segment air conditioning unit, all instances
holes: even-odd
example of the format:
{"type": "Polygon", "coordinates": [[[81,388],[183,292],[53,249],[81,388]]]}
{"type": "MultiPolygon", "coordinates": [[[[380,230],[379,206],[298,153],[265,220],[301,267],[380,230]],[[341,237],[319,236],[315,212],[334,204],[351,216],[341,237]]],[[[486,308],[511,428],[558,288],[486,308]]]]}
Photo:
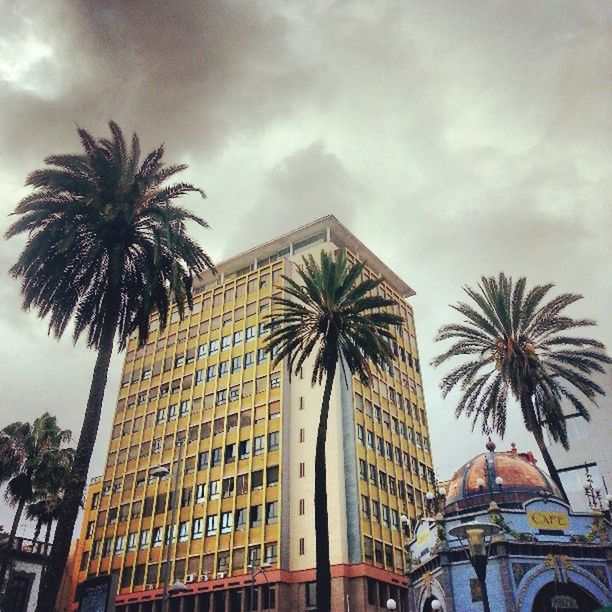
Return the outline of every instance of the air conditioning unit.
{"type": "Polygon", "coordinates": [[[217,579],[221,579],[225,577],[225,572],[217,572],[216,577],[217,579]]]}
{"type": "Polygon", "coordinates": [[[197,576],[198,575],[191,573],[193,574],[188,574],[185,579],[185,582],[188,583],[192,583],[196,582],[197,576]]]}
{"type": "Polygon", "coordinates": [[[206,574],[202,574],[201,577],[201,581],[207,581],[209,580],[209,576],[206,574]]]}

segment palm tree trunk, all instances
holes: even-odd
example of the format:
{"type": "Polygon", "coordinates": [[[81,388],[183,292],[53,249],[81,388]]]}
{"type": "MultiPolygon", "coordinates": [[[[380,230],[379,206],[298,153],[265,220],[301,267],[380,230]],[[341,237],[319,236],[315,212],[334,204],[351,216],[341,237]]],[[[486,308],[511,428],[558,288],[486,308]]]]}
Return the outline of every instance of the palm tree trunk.
{"type": "Polygon", "coordinates": [[[50,538],[52,525],[52,521],[48,521],[46,524],[45,541],[44,539],[45,544],[45,548],[46,548],[49,542],[50,538]]]}
{"type": "Polygon", "coordinates": [[[15,538],[17,530],[25,505],[25,499],[20,499],[18,503],[17,509],[14,517],[11,530],[9,535],[8,544],[9,549],[12,548],[15,538]]]}
{"type": "Polygon", "coordinates": [[[50,603],[55,604],[68,557],[75,524],[84,493],[90,461],[97,434],[104,395],[117,325],[117,315],[107,317],[107,323],[102,333],[83,423],[71,471],[60,507],[58,522],[49,560],[42,578],[36,612],[48,612],[56,607],[50,608],[50,603]]]}
{"type": "Polygon", "coordinates": [[[545,443],[542,427],[536,413],[532,398],[532,394],[526,391],[521,398],[521,405],[523,413],[526,418],[527,425],[534,437],[547,467],[548,473],[559,489],[565,501],[569,504],[568,498],[557,470],[552,458],[545,443]]]}
{"type": "Polygon", "coordinates": [[[336,364],[334,360],[332,366],[327,373],[318,428],[315,458],[315,481],[314,504],[316,543],[316,594],[317,612],[331,612],[331,579],[329,545],[329,533],[326,476],[326,437],[331,393],[335,376],[336,364]]]}
{"type": "Polygon", "coordinates": [[[40,519],[37,519],[35,528],[33,536],[33,546],[35,547],[36,544],[38,540],[42,526],[42,519],[38,518],[40,519]]]}
{"type": "Polygon", "coordinates": [[[533,430],[533,434],[548,470],[549,475],[558,487],[565,501],[569,504],[569,500],[565,491],[564,487],[552,458],[545,443],[541,426],[537,425],[533,430]]]}

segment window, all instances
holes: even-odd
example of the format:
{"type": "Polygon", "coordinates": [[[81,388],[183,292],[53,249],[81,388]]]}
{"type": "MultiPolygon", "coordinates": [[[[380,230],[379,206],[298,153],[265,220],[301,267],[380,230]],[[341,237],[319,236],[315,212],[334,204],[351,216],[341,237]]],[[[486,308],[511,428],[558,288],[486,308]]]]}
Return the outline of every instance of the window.
{"type": "Polygon", "coordinates": [[[216,534],[217,530],[217,515],[208,515],[206,521],[206,535],[209,536],[216,534]]]}
{"type": "Polygon", "coordinates": [[[376,466],[372,464],[369,464],[369,467],[370,481],[373,485],[377,486],[377,473],[376,466]]]}
{"type": "Polygon", "coordinates": [[[304,555],[305,553],[305,539],[303,538],[299,538],[299,555],[304,555]]]}
{"type": "Polygon", "coordinates": [[[374,448],[374,434],[371,430],[367,430],[367,443],[370,448],[374,448]]]}
{"type": "Polygon", "coordinates": [[[272,543],[270,544],[266,544],[264,548],[264,562],[270,564],[274,564],[277,560],[277,543],[272,543]]]}
{"type": "Polygon", "coordinates": [[[178,541],[181,542],[187,541],[189,537],[189,523],[186,521],[184,521],[179,523],[178,530],[178,541]]]}
{"type": "Polygon", "coordinates": [[[377,436],[376,439],[377,444],[376,445],[377,451],[379,455],[384,456],[384,440],[379,436],[377,436]]]}
{"type": "Polygon", "coordinates": [[[304,462],[300,462],[299,467],[299,477],[301,477],[301,478],[305,476],[305,464],[304,462]]]}
{"type": "Polygon", "coordinates": [[[267,468],[266,474],[266,478],[267,486],[272,486],[278,483],[279,475],[279,466],[272,466],[267,468]]]}
{"type": "Polygon", "coordinates": [[[374,520],[378,522],[380,521],[380,506],[378,501],[372,500],[372,515],[374,520]]]}
{"type": "Polygon", "coordinates": [[[156,421],[158,424],[164,421],[166,417],[166,408],[161,408],[157,410],[156,417],[156,421]]]}
{"type": "Polygon", "coordinates": [[[202,518],[196,518],[198,519],[194,519],[192,527],[192,539],[200,539],[202,536],[202,518]]]}
{"type": "Polygon", "coordinates": [[[359,470],[360,478],[364,480],[367,480],[367,467],[366,463],[363,459],[359,459],[359,470]]]}
{"type": "Polygon", "coordinates": [[[225,350],[231,347],[231,337],[230,335],[226,335],[221,338],[221,350],[225,350]]]}
{"type": "Polygon", "coordinates": [[[268,355],[265,349],[264,348],[260,348],[257,352],[257,363],[260,364],[264,362],[268,359],[268,355]]]}
{"type": "Polygon", "coordinates": [[[222,389],[216,392],[216,404],[219,405],[226,403],[227,399],[227,391],[226,389],[222,389]]]}
{"type": "Polygon", "coordinates": [[[207,348],[206,344],[200,344],[198,348],[198,358],[202,358],[206,356],[207,352],[207,348]]]}
{"type": "Polygon", "coordinates": [[[309,582],[311,583],[306,583],[305,588],[305,602],[307,608],[312,608],[316,606],[316,582],[309,582]]]}
{"type": "Polygon", "coordinates": [[[233,357],[231,361],[231,372],[233,373],[240,370],[241,368],[242,362],[242,358],[240,357],[233,357]]]}
{"type": "Polygon", "coordinates": [[[232,512],[230,511],[221,513],[221,530],[220,528],[221,533],[227,533],[231,532],[232,526],[232,512]]]}
{"type": "Polygon", "coordinates": [[[266,503],[266,524],[272,524],[277,522],[278,518],[278,502],[276,501],[266,503]]]}
{"type": "Polygon", "coordinates": [[[272,389],[281,387],[280,386],[280,376],[278,373],[274,373],[270,375],[270,388],[272,389]]]}
{"type": "Polygon", "coordinates": [[[262,436],[256,436],[253,440],[253,453],[255,456],[263,454],[264,450],[264,437],[262,436]]]}
{"type": "Polygon", "coordinates": [[[219,480],[214,480],[209,483],[209,500],[211,500],[218,499],[220,495],[220,484],[219,480]]]}
{"type": "Polygon", "coordinates": [[[225,463],[229,463],[235,461],[236,459],[236,444],[233,443],[231,444],[226,445],[225,450],[224,459],[225,463]]]}
{"type": "Polygon", "coordinates": [[[240,495],[248,493],[248,474],[239,474],[236,478],[236,495],[240,495]]]}
{"type": "Polygon", "coordinates": [[[157,547],[161,546],[162,538],[162,528],[160,527],[155,527],[154,529],[153,527],[152,538],[152,547],[157,547]]]}
{"type": "Polygon", "coordinates": [[[137,539],[137,534],[134,532],[128,534],[127,545],[127,551],[133,551],[136,549],[137,539]]]}
{"type": "Polygon", "coordinates": [[[243,338],[243,334],[242,331],[235,331],[233,335],[233,341],[234,345],[238,345],[242,343],[243,338]]]}
{"type": "Polygon", "coordinates": [[[222,362],[219,365],[219,377],[227,376],[228,372],[229,363],[227,360],[222,362]]]}
{"type": "Polygon", "coordinates": [[[279,432],[270,432],[268,435],[268,451],[271,452],[279,449],[279,432]]]}
{"type": "Polygon", "coordinates": [[[247,342],[254,339],[255,337],[255,328],[254,326],[250,326],[246,328],[245,333],[245,341],[247,342]]]}
{"type": "Polygon", "coordinates": [[[305,513],[305,498],[304,500],[303,498],[299,500],[299,515],[304,515],[305,513]]]}
{"type": "Polygon", "coordinates": [[[368,496],[362,495],[361,498],[361,504],[362,512],[365,517],[369,517],[370,515],[370,501],[368,496]]]}
{"type": "Polygon", "coordinates": [[[246,525],[246,509],[242,508],[243,509],[237,509],[235,513],[235,530],[244,530],[246,525]]]}
{"type": "Polygon", "coordinates": [[[234,483],[235,485],[234,477],[223,478],[222,487],[222,497],[227,498],[232,496],[234,491],[234,483]]]}
{"type": "Polygon", "coordinates": [[[198,470],[201,470],[207,467],[209,463],[209,451],[203,451],[199,453],[198,458],[198,470]]]}
{"type": "Polygon", "coordinates": [[[184,400],[180,402],[179,416],[184,417],[182,416],[188,415],[190,406],[188,405],[190,404],[189,400],[184,400]]]}
{"type": "Polygon", "coordinates": [[[390,526],[389,507],[383,504],[382,507],[382,524],[387,527],[389,527],[390,526]]]}
{"type": "Polygon", "coordinates": [[[255,505],[250,507],[250,527],[255,527],[261,525],[262,515],[262,509],[261,505],[255,505]]]}
{"type": "Polygon", "coordinates": [[[379,485],[381,489],[386,491],[387,489],[387,479],[385,471],[379,470],[379,485]]]}
{"type": "Polygon", "coordinates": [[[145,530],[140,532],[139,543],[139,548],[141,549],[145,549],[148,547],[149,537],[149,530],[145,530]]]}
{"type": "Polygon", "coordinates": [[[216,376],[216,367],[213,365],[211,365],[207,367],[206,374],[206,380],[209,381],[215,378],[216,376]]]}
{"type": "Polygon", "coordinates": [[[389,490],[392,495],[396,495],[397,494],[396,485],[396,481],[394,477],[390,476],[388,476],[388,478],[389,490]]]}
{"type": "Polygon", "coordinates": [[[246,369],[254,365],[254,352],[250,352],[246,353],[244,356],[244,368],[246,369]]]}
{"type": "Polygon", "coordinates": [[[390,460],[393,460],[393,447],[391,443],[389,442],[385,442],[385,446],[386,458],[390,460]]]}
{"type": "Polygon", "coordinates": [[[212,450],[211,466],[213,467],[217,466],[221,464],[222,458],[221,448],[217,447],[212,450]]]}
{"type": "Polygon", "coordinates": [[[399,530],[399,515],[397,510],[395,509],[391,509],[391,521],[392,529],[397,530],[399,530]]]}
{"type": "Polygon", "coordinates": [[[209,344],[209,354],[213,354],[219,351],[219,340],[211,340],[209,344]]]}
{"type": "Polygon", "coordinates": [[[257,470],[252,473],[251,480],[251,489],[254,490],[263,487],[263,470],[257,470]]]}
{"type": "Polygon", "coordinates": [[[299,433],[299,442],[301,443],[305,442],[305,430],[304,428],[300,428],[299,433]]]}
{"type": "Polygon", "coordinates": [[[102,552],[102,556],[105,557],[109,556],[111,552],[112,542],[112,538],[105,538],[103,544],[102,552]]]}
{"type": "Polygon", "coordinates": [[[249,453],[249,440],[244,440],[239,442],[238,447],[238,458],[241,459],[248,457],[249,453]]]}
{"type": "Polygon", "coordinates": [[[205,487],[206,487],[205,483],[196,484],[194,500],[195,498],[195,503],[203,503],[205,499],[205,487]]]}
{"type": "Polygon", "coordinates": [[[176,418],[177,414],[177,404],[173,404],[168,407],[168,421],[174,420],[176,418]]]}
{"type": "Polygon", "coordinates": [[[364,427],[358,424],[357,427],[357,438],[363,445],[364,441],[364,427]]]}

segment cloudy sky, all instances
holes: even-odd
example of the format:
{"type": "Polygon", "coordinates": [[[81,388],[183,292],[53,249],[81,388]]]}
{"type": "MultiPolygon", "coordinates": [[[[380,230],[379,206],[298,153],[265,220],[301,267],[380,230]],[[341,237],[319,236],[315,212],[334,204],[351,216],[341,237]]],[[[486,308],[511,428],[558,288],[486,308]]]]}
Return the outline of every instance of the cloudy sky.
{"type": "MultiPolygon", "coordinates": [[[[24,177],[50,153],[78,151],[77,124],[103,136],[112,117],[128,132],[137,131],[147,149],[166,142],[167,160],[191,165],[183,177],[206,189],[208,200],[190,202],[213,228],[197,235],[216,261],[332,212],[418,292],[413,302],[423,363],[435,356],[434,331],[452,316],[448,305],[460,299],[462,285],[502,270],[535,283],[553,281],[560,291],[580,292],[586,297],[573,311],[600,321],[594,335],[612,346],[610,321],[612,220],[608,198],[612,192],[611,109],[612,8],[601,0],[454,2],[433,1],[277,1],[78,2],[0,1],[0,230],[8,228],[8,215],[25,192],[24,177]]],[[[19,286],[6,274],[24,242],[0,242],[0,425],[51,411],[77,437],[95,356],[82,345],[48,337],[45,323],[20,310],[19,286]]],[[[423,368],[437,472],[441,478],[482,449],[483,442],[466,421],[455,423],[453,399],[442,401],[437,387],[441,372],[423,368]]],[[[117,393],[121,356],[114,360],[91,474],[99,473],[108,438],[111,408],[117,393]]],[[[503,444],[535,447],[516,418],[503,444]]]]}

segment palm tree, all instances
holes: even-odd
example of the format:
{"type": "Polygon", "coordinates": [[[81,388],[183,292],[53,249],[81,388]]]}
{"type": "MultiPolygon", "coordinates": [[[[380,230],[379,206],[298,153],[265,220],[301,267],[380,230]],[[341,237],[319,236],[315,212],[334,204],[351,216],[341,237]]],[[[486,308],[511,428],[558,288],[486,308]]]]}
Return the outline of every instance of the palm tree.
{"type": "Polygon", "coordinates": [[[473,418],[473,427],[481,420],[483,433],[494,431],[503,437],[506,426],[508,397],[512,396],[520,405],[525,428],[533,434],[551,476],[567,500],[560,478],[544,441],[543,433],[546,429],[552,438],[567,450],[569,445],[562,403],[568,401],[583,418],[590,419],[584,399],[594,402],[605,391],[589,376],[594,372],[603,372],[605,364],[611,363],[603,344],[593,339],[566,335],[567,330],[596,325],[592,320],[571,318],[562,311],[580,299],[581,295],[566,293],[543,302],[554,284],[538,285],[527,291],[527,281],[523,276],[515,283],[501,272],[498,277],[482,277],[477,291],[467,286],[463,289],[475,304],[461,302],[451,307],[464,317],[463,322],[441,326],[436,341],[454,340],[454,344],[445,352],[434,359],[432,365],[438,366],[452,358],[465,356],[466,360],[452,369],[442,380],[441,387],[444,398],[455,386],[460,386],[462,394],[455,412],[458,418],[462,413],[473,418]]]}
{"type": "Polygon", "coordinates": [[[50,538],[51,528],[54,522],[59,519],[61,503],[67,486],[74,457],[74,448],[62,448],[48,455],[38,471],[37,477],[34,482],[33,500],[26,508],[26,515],[28,519],[36,521],[35,530],[33,540],[36,545],[42,527],[46,526],[45,539],[45,550],[50,538]]]}
{"type": "Polygon", "coordinates": [[[331,575],[330,571],[326,476],[326,436],[331,393],[338,363],[352,374],[358,375],[364,384],[369,384],[371,377],[370,361],[379,366],[393,359],[389,344],[392,337],[388,326],[401,324],[402,318],[383,310],[395,303],[373,293],[383,279],[359,280],[364,267],[362,263],[349,264],[343,251],[335,259],[323,251],[318,265],[312,256],[303,259],[303,267],[297,267],[300,283],[284,275],[285,284],[284,290],[289,297],[275,296],[267,350],[274,355],[274,364],[278,365],[286,358],[290,377],[292,372],[297,373],[310,355],[315,355],[311,381],[313,386],[325,380],[315,453],[315,480],[316,584],[317,611],[329,612],[331,604],[331,575]]]}
{"type": "Polygon", "coordinates": [[[179,315],[184,316],[185,301],[192,307],[192,278],[213,267],[209,256],[187,235],[186,222],[193,221],[203,227],[208,227],[205,221],[173,203],[174,199],[192,192],[205,196],[201,190],[187,183],[164,186],[165,181],[187,167],[183,165],[164,165],[163,145],[148,154],[141,163],[139,139],[135,134],[129,148],[118,125],[110,121],[111,139],[96,139],[84,129],[77,129],[84,152],[49,156],[44,162],[49,166],[31,173],[25,182],[35,190],[23,199],[14,212],[22,217],[7,230],[7,238],[23,233],[28,235],[26,246],[10,273],[23,281],[24,309],[35,308],[41,318],[49,314],[49,330],[60,338],[71,320],[74,324],[74,342],[85,332],[88,346],[98,351],[82,427],[68,484],[62,503],[52,550],[39,595],[39,612],[56,600],[76,518],[83,495],[91,456],[97,433],[110,360],[116,337],[120,351],[124,348],[131,334],[137,330],[141,344],[146,342],[151,311],[158,310],[161,327],[165,326],[172,298],[176,301],[179,315]]]}
{"type": "MultiPolygon", "coordinates": [[[[70,430],[61,430],[57,424],[57,418],[45,412],[32,423],[24,422],[14,422],[0,430],[0,483],[6,483],[5,497],[10,506],[17,506],[7,544],[10,549],[13,545],[18,526],[27,504],[35,499],[35,484],[48,474],[47,469],[54,456],[63,454],[62,445],[71,439],[70,430]]],[[[0,569],[0,584],[2,586],[8,565],[5,558],[0,569]]]]}

